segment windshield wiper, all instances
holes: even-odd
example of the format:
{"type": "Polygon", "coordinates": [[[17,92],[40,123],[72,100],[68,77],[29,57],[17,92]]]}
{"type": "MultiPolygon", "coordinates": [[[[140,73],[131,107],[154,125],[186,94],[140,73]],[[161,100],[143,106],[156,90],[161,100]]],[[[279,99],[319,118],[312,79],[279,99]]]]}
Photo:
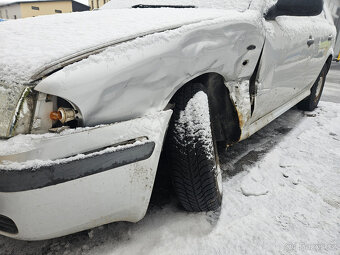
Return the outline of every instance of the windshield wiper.
{"type": "Polygon", "coordinates": [[[196,8],[196,6],[190,5],[149,5],[140,4],[132,6],[132,8],[196,8]]]}

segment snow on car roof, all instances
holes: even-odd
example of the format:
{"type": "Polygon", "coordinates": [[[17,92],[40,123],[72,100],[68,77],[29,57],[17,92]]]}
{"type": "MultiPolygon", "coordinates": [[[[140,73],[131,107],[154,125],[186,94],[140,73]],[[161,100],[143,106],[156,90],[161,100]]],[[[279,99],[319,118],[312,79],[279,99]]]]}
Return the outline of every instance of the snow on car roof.
{"type": "Polygon", "coordinates": [[[85,12],[56,15],[42,16],[17,20],[9,20],[0,24],[0,83],[13,84],[23,84],[29,82],[31,77],[43,67],[52,62],[78,52],[91,49],[108,42],[115,42],[127,38],[133,38],[138,35],[164,29],[176,28],[184,24],[188,24],[225,16],[228,11],[208,9],[128,9],[124,10],[104,10],[92,12],[85,12]]]}

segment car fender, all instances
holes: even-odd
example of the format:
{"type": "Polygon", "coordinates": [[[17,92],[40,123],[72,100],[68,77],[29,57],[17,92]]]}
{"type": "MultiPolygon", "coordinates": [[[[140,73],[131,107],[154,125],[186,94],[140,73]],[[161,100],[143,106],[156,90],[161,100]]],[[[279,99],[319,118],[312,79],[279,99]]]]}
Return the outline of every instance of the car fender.
{"type": "Polygon", "coordinates": [[[262,24],[262,13],[254,11],[247,11],[231,17],[227,17],[190,25],[160,33],[149,35],[124,43],[109,48],[103,52],[68,66],[43,79],[34,89],[38,91],[62,97],[76,105],[81,111],[85,125],[89,126],[127,120],[163,110],[178,89],[191,80],[205,73],[214,72],[223,76],[225,80],[230,81],[249,80],[254,71],[259,58],[264,41],[264,34],[262,24]]]}

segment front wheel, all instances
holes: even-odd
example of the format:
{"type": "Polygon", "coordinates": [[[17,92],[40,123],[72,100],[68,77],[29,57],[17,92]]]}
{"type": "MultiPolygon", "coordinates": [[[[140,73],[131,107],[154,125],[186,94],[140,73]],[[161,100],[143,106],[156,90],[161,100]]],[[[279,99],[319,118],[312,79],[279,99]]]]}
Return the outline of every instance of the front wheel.
{"type": "Polygon", "coordinates": [[[311,89],[311,94],[297,105],[299,109],[306,111],[312,111],[317,108],[319,102],[322,94],[326,79],[328,69],[327,65],[325,65],[322,70],[312,88],[311,89]]]}
{"type": "Polygon", "coordinates": [[[215,143],[213,137],[209,107],[208,98],[205,87],[201,84],[189,84],[180,90],[175,96],[173,103],[175,104],[173,116],[169,126],[168,137],[166,148],[171,171],[173,185],[178,198],[182,206],[188,211],[195,212],[210,211],[214,211],[220,208],[222,200],[222,176],[218,161],[218,157],[215,143]]]}

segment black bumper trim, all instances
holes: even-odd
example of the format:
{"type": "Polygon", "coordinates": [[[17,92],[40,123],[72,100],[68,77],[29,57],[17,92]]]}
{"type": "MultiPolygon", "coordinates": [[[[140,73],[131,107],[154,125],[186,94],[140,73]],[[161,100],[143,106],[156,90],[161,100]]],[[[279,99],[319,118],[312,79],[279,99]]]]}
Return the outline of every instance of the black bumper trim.
{"type": "Polygon", "coordinates": [[[17,192],[31,190],[46,187],[70,181],[80,178],[99,173],[115,168],[140,161],[147,159],[151,156],[155,147],[155,142],[146,142],[146,143],[128,148],[89,157],[60,164],[49,166],[45,166],[35,169],[29,168],[21,170],[2,170],[0,167],[0,192],[17,192]]]}

